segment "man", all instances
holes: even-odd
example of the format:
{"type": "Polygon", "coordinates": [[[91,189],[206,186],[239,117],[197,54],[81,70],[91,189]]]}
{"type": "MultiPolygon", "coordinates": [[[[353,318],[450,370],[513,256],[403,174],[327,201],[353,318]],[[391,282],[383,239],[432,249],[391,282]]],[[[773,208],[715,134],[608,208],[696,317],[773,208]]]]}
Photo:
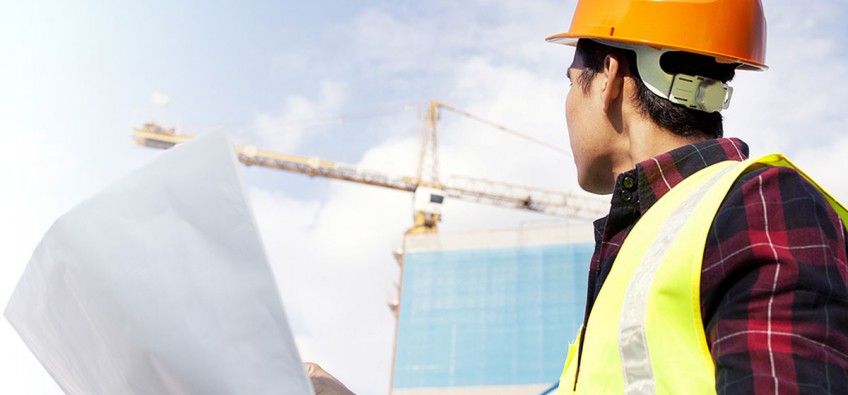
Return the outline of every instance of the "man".
{"type": "Polygon", "coordinates": [[[567,74],[573,85],[566,98],[566,119],[580,186],[591,193],[612,194],[610,215],[595,222],[597,243],[590,267],[586,316],[577,342],[570,348],[558,393],[609,394],[631,393],[692,394],[732,393],[737,394],[848,393],[848,245],[844,220],[848,220],[848,211],[778,155],[747,161],[748,147],[738,139],[723,138],[721,111],[729,106],[733,90],[727,84],[737,69],[765,69],[765,21],[760,0],[579,0],[569,31],[547,39],[577,47],[567,74]]]}
{"type": "Polygon", "coordinates": [[[848,213],[778,155],[737,165],[747,157],[747,146],[738,139],[724,139],[720,111],[728,107],[732,90],[727,84],[737,68],[765,70],[765,21],[760,0],[579,0],[570,30],[547,40],[577,46],[568,74],[573,85],[566,100],[566,118],[580,186],[589,192],[613,195],[610,214],[595,223],[597,244],[590,268],[586,318],[578,342],[571,347],[558,393],[740,393],[848,393],[848,277],[846,231],[841,218],[848,220],[848,213]]]}

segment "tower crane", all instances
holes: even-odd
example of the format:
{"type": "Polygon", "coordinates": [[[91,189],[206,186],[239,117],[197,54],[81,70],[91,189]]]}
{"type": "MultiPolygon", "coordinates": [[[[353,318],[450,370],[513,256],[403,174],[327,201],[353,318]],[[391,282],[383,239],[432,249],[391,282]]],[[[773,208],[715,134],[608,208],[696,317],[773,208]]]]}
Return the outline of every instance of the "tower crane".
{"type": "MultiPolygon", "coordinates": [[[[431,100],[427,109],[417,172],[417,177],[402,176],[364,169],[357,166],[317,158],[271,152],[251,146],[239,146],[235,148],[239,162],[249,166],[259,166],[321,177],[348,181],[414,193],[414,224],[407,234],[436,232],[445,197],[537,212],[560,217],[584,220],[592,220],[603,215],[606,204],[601,200],[569,193],[530,187],[483,179],[460,176],[453,176],[444,181],[439,178],[438,155],[438,121],[440,109],[446,109],[477,120],[509,132],[510,130],[438,101],[431,100]]],[[[140,146],[165,149],[191,139],[191,135],[179,133],[173,128],[167,129],[152,121],[132,130],[133,143],[140,146]]]]}

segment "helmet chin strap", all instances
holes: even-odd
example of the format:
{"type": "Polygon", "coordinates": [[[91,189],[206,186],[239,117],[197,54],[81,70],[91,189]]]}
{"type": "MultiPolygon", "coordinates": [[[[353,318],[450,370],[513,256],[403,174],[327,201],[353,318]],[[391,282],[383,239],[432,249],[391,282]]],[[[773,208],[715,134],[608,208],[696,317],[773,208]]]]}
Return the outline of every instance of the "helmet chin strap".
{"type": "Polygon", "coordinates": [[[663,54],[674,50],[663,48],[655,48],[647,45],[633,44],[615,41],[603,40],[595,40],[600,43],[613,47],[624,49],[633,50],[636,54],[638,70],[643,82],[651,92],[674,103],[693,109],[709,113],[718,112],[729,107],[730,102],[733,92],[733,88],[727,84],[707,77],[682,74],[669,74],[662,70],[660,60],[663,54]]]}

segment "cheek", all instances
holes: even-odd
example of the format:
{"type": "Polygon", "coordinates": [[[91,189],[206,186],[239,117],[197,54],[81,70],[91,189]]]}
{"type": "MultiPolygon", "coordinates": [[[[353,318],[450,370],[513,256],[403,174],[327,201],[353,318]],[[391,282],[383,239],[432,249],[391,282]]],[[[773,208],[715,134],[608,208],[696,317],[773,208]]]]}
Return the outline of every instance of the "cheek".
{"type": "Polygon", "coordinates": [[[567,94],[565,102],[565,113],[567,130],[570,144],[572,149],[572,153],[574,156],[578,155],[581,130],[580,109],[578,105],[579,100],[578,99],[576,89],[572,87],[567,94]]]}
{"type": "Polygon", "coordinates": [[[576,118],[574,98],[574,90],[569,88],[565,101],[565,112],[566,124],[569,137],[570,141],[573,141],[573,128],[577,125],[576,118]]]}
{"type": "Polygon", "coordinates": [[[571,86],[565,100],[565,111],[568,134],[573,160],[577,171],[578,183],[585,189],[586,180],[589,176],[589,170],[595,154],[595,150],[593,142],[593,133],[588,132],[591,128],[588,116],[590,115],[585,107],[587,98],[579,86],[571,86]]]}

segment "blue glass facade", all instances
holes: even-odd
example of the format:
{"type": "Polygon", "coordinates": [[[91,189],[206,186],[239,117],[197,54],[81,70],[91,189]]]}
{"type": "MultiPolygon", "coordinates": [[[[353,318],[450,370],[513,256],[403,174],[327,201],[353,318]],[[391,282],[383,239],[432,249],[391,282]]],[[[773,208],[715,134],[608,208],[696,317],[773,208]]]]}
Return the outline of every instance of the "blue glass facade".
{"type": "Polygon", "coordinates": [[[583,318],[586,290],[586,278],[593,245],[588,243],[445,251],[430,251],[405,254],[393,389],[446,387],[519,385],[552,383],[558,380],[567,351],[568,342],[572,340],[583,318]]]}

